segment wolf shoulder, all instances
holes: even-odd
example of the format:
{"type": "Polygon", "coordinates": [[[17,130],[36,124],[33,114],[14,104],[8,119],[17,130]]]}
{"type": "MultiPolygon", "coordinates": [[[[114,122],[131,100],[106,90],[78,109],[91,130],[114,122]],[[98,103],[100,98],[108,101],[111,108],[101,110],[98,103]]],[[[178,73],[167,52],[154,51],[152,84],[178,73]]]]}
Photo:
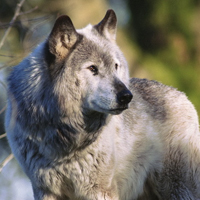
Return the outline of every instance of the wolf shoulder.
{"type": "Polygon", "coordinates": [[[132,92],[134,97],[133,99],[132,106],[142,107],[142,109],[146,112],[155,120],[163,121],[161,123],[167,122],[171,124],[175,123],[191,123],[196,126],[198,126],[198,116],[196,110],[191,102],[183,92],[181,92],[174,88],[153,80],[142,79],[136,78],[130,78],[130,89],[132,92]],[[137,102],[141,102],[139,106],[137,102]]]}

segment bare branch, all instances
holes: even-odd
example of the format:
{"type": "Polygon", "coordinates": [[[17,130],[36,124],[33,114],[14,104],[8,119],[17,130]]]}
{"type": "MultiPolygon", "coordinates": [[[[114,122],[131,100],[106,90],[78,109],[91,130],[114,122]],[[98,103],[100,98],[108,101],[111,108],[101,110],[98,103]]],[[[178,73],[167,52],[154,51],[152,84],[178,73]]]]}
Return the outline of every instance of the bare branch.
{"type": "Polygon", "coordinates": [[[4,106],[0,111],[0,115],[6,110],[6,106],[4,106]]]}
{"type": "Polygon", "coordinates": [[[2,81],[0,79],[0,83],[5,89],[6,91],[7,89],[7,88],[6,84],[2,81]]]}
{"type": "MultiPolygon", "coordinates": [[[[0,24],[0,28],[4,28],[4,29],[9,27],[10,26],[14,26],[18,24],[20,22],[26,22],[35,23],[39,21],[50,20],[51,20],[52,16],[53,15],[44,15],[46,16],[31,18],[33,19],[27,19],[17,20],[11,24],[11,22],[7,23],[2,23],[0,24]]],[[[26,14],[34,10],[29,10],[31,11],[24,12],[19,14],[19,15],[26,14]]]]}
{"type": "Polygon", "coordinates": [[[17,56],[9,55],[0,54],[0,57],[6,57],[15,58],[17,56]]]}
{"type": "Polygon", "coordinates": [[[32,9],[30,9],[30,10],[25,12],[19,13],[19,15],[23,15],[28,14],[38,9],[38,6],[36,6],[32,9]]]}
{"type": "MultiPolygon", "coordinates": [[[[11,24],[13,24],[19,15],[20,14],[20,10],[22,6],[25,1],[26,0],[21,0],[19,4],[18,2],[15,12],[15,13],[10,23],[11,24]]],[[[9,26],[4,35],[0,43],[0,50],[3,45],[7,36],[9,33],[12,27],[13,26],[9,26]]]]}
{"type": "Polygon", "coordinates": [[[0,139],[5,138],[6,137],[6,133],[5,133],[1,135],[0,134],[0,139]]]}
{"type": "Polygon", "coordinates": [[[0,164],[0,173],[2,171],[3,167],[5,167],[6,164],[14,158],[14,156],[15,155],[11,154],[0,164]]]}

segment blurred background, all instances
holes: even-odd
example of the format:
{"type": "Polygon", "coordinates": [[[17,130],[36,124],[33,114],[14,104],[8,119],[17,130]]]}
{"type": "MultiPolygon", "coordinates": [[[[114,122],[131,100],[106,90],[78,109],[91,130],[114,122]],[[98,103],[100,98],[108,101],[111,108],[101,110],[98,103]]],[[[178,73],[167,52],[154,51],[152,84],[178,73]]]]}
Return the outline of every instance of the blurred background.
{"type": "Polygon", "coordinates": [[[11,159],[5,167],[2,166],[3,162],[11,153],[4,134],[3,120],[6,103],[6,86],[5,79],[10,70],[10,66],[18,64],[24,57],[28,55],[35,46],[47,37],[57,16],[64,14],[69,15],[77,29],[81,28],[89,23],[96,24],[104,17],[107,9],[111,8],[115,10],[118,18],[118,27],[117,40],[120,47],[128,61],[130,70],[130,75],[133,77],[153,79],[174,87],[186,93],[188,97],[195,106],[200,115],[200,80],[199,76],[200,72],[200,0],[186,0],[182,1],[172,0],[163,1],[159,0],[63,0],[22,0],[24,1],[16,18],[13,23],[11,23],[16,10],[19,6],[16,0],[1,0],[0,3],[0,200],[33,200],[31,185],[29,181],[19,167],[15,159],[11,159]],[[12,27],[8,35],[4,37],[10,26],[12,27]]]}

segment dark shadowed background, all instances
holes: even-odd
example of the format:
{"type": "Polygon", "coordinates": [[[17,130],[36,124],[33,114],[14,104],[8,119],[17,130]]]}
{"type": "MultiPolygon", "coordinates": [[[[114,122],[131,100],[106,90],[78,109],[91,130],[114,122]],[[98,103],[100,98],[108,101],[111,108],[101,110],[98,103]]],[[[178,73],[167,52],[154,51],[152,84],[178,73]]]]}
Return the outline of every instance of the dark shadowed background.
{"type": "MultiPolygon", "coordinates": [[[[200,112],[200,80],[199,76],[200,72],[200,0],[186,0],[182,1],[172,0],[165,1],[157,0],[61,0],[25,0],[14,23],[10,23],[15,13],[17,6],[17,0],[1,0],[0,3],[0,135],[5,134],[3,124],[4,112],[6,104],[6,86],[5,79],[10,69],[9,67],[18,64],[24,57],[28,55],[35,46],[46,38],[50,31],[57,16],[62,14],[66,14],[70,16],[76,28],[81,28],[89,23],[94,24],[98,23],[104,16],[107,9],[111,8],[115,10],[118,18],[118,31],[117,40],[119,45],[128,61],[130,70],[130,75],[135,77],[153,79],[177,88],[185,93],[195,106],[199,114],[200,112]],[[12,28],[7,36],[4,38],[5,33],[11,25],[12,28]]],[[[0,171],[0,200],[33,200],[31,186],[29,181],[20,169],[14,158],[0,171]]],[[[0,136],[0,164],[10,155],[10,150],[6,141],[6,137],[0,136]]]]}

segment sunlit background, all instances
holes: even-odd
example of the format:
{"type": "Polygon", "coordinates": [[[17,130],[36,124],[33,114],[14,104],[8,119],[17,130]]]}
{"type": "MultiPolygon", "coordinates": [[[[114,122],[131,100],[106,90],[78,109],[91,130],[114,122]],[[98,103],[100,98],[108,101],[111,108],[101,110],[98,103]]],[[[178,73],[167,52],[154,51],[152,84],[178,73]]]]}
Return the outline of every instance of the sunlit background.
{"type": "MultiPolygon", "coordinates": [[[[9,66],[13,66],[20,62],[24,57],[28,55],[35,46],[46,38],[50,31],[57,16],[62,14],[66,14],[70,16],[76,28],[81,28],[89,23],[94,24],[98,23],[104,16],[107,9],[111,8],[115,10],[118,18],[118,32],[117,37],[118,43],[128,61],[130,70],[130,75],[135,77],[153,79],[177,88],[186,93],[188,97],[193,103],[200,114],[200,80],[199,76],[200,72],[200,0],[187,0],[181,1],[169,0],[165,1],[159,0],[78,0],[25,0],[21,8],[18,16],[14,23],[10,24],[15,12],[17,5],[16,0],[0,0],[0,41],[3,45],[0,45],[0,135],[5,133],[3,124],[4,110],[6,103],[6,87],[5,79],[9,71],[9,66]],[[12,24],[12,28],[2,43],[5,33],[12,24]]],[[[33,196],[30,182],[23,173],[14,158],[13,159],[0,171],[0,200],[33,200],[33,196]]],[[[6,141],[6,136],[0,139],[0,163],[10,155],[10,150],[6,141]]]]}

